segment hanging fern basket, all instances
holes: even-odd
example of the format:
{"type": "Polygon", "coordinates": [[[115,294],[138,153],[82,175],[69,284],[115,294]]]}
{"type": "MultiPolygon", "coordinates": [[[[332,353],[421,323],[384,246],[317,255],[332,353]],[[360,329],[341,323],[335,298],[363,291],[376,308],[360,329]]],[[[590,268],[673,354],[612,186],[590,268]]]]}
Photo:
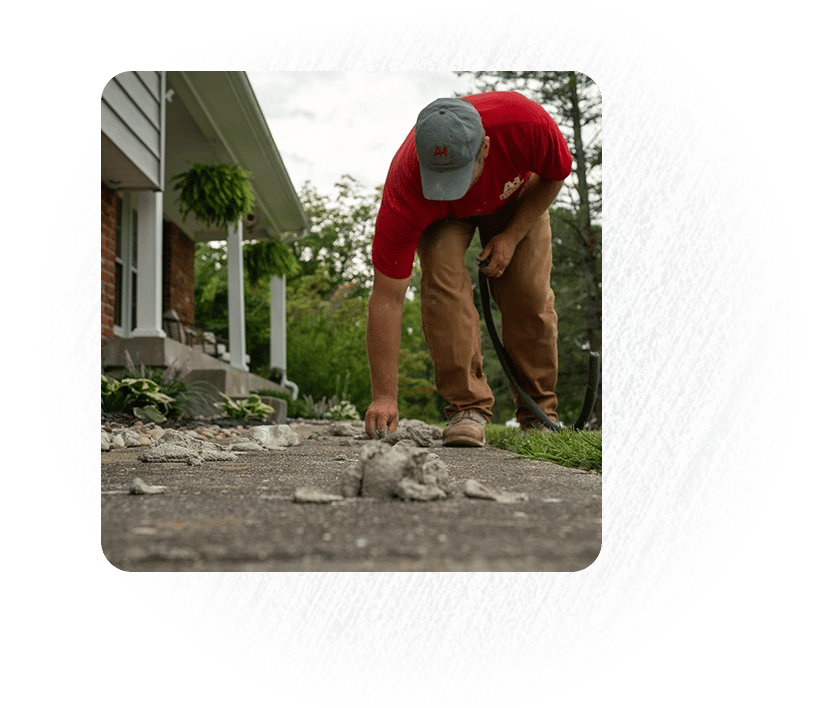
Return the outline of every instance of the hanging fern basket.
{"type": "Polygon", "coordinates": [[[250,184],[251,173],[236,166],[221,164],[190,163],[190,170],[170,178],[175,190],[179,190],[179,200],[181,208],[181,216],[184,221],[190,213],[208,227],[214,226],[226,229],[230,225],[235,225],[254,207],[254,195],[250,184]]]}

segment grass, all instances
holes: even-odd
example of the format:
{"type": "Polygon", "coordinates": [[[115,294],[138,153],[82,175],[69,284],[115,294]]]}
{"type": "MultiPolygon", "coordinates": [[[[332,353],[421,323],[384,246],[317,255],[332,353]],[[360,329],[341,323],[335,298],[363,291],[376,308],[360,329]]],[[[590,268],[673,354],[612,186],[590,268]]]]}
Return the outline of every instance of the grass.
{"type": "Polygon", "coordinates": [[[585,431],[565,430],[554,433],[545,433],[533,430],[523,432],[518,429],[490,423],[486,430],[486,441],[496,447],[514,452],[527,459],[546,460],[565,467],[576,468],[601,473],[602,459],[602,431],[585,431]]]}

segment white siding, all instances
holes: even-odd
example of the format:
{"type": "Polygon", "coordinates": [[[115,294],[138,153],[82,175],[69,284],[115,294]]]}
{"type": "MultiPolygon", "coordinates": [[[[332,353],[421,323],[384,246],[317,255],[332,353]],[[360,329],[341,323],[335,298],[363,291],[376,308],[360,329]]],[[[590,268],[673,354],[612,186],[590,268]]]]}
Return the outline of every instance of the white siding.
{"type": "Polygon", "coordinates": [[[114,77],[106,86],[102,94],[101,109],[101,130],[157,189],[163,188],[162,149],[162,76],[160,72],[127,72],[114,77]]]}

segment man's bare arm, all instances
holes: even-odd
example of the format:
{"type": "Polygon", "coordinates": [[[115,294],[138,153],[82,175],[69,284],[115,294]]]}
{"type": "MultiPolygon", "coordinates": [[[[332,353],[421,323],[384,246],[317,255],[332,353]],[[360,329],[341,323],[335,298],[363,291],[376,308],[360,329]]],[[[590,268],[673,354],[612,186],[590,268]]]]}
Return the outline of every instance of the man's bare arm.
{"type": "Polygon", "coordinates": [[[372,401],[365,415],[366,432],[369,437],[375,437],[378,431],[394,432],[399,418],[397,401],[398,387],[398,363],[401,341],[401,328],[404,299],[409,279],[392,279],[375,269],[373,287],[368,306],[367,341],[368,358],[371,375],[372,401]]]}

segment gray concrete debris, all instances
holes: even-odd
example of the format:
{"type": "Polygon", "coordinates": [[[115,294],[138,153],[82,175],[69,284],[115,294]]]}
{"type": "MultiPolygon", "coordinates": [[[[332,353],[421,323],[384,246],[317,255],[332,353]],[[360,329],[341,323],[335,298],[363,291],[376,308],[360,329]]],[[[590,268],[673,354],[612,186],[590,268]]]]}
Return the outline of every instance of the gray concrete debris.
{"type": "Polygon", "coordinates": [[[299,487],[294,491],[293,501],[299,503],[329,503],[337,501],[341,501],[345,498],[339,495],[331,494],[312,487],[299,487]]]}
{"type": "Polygon", "coordinates": [[[185,462],[190,465],[200,465],[204,461],[230,461],[238,459],[236,453],[226,450],[217,444],[196,439],[177,431],[169,430],[160,439],[155,442],[138,458],[143,462],[185,462]]]}
{"type": "Polygon", "coordinates": [[[302,443],[300,436],[291,429],[289,425],[285,424],[279,425],[271,425],[253,426],[246,435],[266,449],[282,450],[287,447],[298,446],[302,443]]]}
{"type": "Polygon", "coordinates": [[[423,501],[446,498],[449,487],[449,472],[446,464],[435,454],[408,444],[390,445],[382,440],[366,443],[361,449],[357,462],[344,471],[341,477],[341,490],[344,497],[360,496],[381,499],[401,498],[407,500],[423,501]]]}
{"type": "Polygon", "coordinates": [[[407,477],[398,481],[396,486],[395,495],[401,499],[408,501],[433,501],[447,498],[447,493],[439,487],[434,485],[426,485],[407,477]]]}
{"type": "Polygon", "coordinates": [[[419,447],[431,447],[435,445],[440,445],[442,436],[442,430],[438,427],[427,424],[420,420],[412,419],[400,420],[396,431],[387,435],[383,438],[383,442],[393,445],[398,442],[405,440],[412,442],[419,447]]]}
{"type": "Polygon", "coordinates": [[[332,436],[355,437],[366,437],[364,429],[364,422],[353,423],[355,422],[336,421],[338,422],[333,422],[327,427],[326,434],[332,436]]]}
{"type": "Polygon", "coordinates": [[[141,478],[136,477],[131,484],[129,492],[134,495],[151,494],[157,494],[164,493],[167,489],[167,487],[162,485],[147,485],[141,478]]]}
{"type": "Polygon", "coordinates": [[[246,440],[241,440],[229,445],[229,450],[236,452],[262,452],[265,448],[260,443],[246,440]]]}
{"type": "Polygon", "coordinates": [[[515,503],[527,501],[529,496],[524,493],[518,493],[495,490],[473,479],[469,479],[464,482],[463,489],[465,496],[472,498],[496,501],[500,503],[515,503]]]}

